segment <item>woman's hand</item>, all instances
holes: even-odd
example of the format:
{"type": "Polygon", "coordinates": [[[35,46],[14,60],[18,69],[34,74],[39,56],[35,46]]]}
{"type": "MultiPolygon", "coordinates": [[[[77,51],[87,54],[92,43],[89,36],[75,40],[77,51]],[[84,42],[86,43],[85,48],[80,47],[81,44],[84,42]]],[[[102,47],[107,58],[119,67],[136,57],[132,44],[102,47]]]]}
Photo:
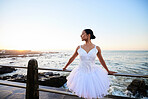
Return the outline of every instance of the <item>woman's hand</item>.
{"type": "Polygon", "coordinates": [[[64,67],[63,70],[64,71],[67,69],[64,67]]]}
{"type": "Polygon", "coordinates": [[[113,75],[115,73],[116,73],[118,72],[110,71],[109,70],[108,74],[113,75]]]}

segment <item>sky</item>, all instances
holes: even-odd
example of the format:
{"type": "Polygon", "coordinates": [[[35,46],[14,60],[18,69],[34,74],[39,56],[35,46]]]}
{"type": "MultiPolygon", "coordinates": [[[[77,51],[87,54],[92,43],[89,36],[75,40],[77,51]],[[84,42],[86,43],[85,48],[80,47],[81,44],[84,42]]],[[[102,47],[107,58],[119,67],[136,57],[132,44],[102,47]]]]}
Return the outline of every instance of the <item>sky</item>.
{"type": "Polygon", "coordinates": [[[84,29],[92,29],[96,38],[91,42],[98,46],[103,50],[148,50],[148,0],[0,0],[0,49],[6,49],[29,50],[72,50],[76,49],[76,47],[85,43],[84,41],[81,41],[80,35],[84,29]]]}

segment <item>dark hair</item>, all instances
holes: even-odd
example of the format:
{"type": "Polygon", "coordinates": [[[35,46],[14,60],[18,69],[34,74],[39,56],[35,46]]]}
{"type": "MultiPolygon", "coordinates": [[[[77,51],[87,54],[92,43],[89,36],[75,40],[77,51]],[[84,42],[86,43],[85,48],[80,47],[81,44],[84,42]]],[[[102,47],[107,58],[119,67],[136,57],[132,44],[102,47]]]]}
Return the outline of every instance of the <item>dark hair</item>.
{"type": "Polygon", "coordinates": [[[92,30],[90,29],[84,29],[84,30],[88,36],[89,33],[90,35],[90,39],[95,39],[96,37],[94,35],[92,30]]]}

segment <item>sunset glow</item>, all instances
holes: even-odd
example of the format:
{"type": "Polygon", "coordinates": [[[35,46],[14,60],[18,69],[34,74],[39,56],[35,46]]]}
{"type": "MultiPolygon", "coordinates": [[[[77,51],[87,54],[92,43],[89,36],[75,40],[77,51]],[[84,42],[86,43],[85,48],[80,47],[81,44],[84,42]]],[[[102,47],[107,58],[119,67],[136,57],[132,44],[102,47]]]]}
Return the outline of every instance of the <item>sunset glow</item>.
{"type": "Polygon", "coordinates": [[[86,28],[91,28],[94,32],[96,39],[92,41],[94,43],[99,46],[104,50],[148,50],[147,40],[148,34],[148,1],[146,0],[102,0],[84,1],[76,0],[75,2],[64,0],[54,0],[56,1],[46,0],[42,1],[42,0],[33,1],[27,0],[1,0],[0,3],[0,45],[0,49],[7,49],[30,50],[59,50],[63,49],[65,50],[69,49],[74,50],[78,45],[83,44],[80,37],[82,31],[86,28]]]}

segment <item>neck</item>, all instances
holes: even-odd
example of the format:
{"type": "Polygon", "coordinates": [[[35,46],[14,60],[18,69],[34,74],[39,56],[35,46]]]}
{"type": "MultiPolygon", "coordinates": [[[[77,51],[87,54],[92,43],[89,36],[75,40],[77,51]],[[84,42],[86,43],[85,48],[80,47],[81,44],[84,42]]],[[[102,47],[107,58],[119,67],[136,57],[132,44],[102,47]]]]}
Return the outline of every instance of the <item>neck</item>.
{"type": "Polygon", "coordinates": [[[92,44],[91,40],[89,39],[85,41],[86,46],[87,45],[92,44]]]}

